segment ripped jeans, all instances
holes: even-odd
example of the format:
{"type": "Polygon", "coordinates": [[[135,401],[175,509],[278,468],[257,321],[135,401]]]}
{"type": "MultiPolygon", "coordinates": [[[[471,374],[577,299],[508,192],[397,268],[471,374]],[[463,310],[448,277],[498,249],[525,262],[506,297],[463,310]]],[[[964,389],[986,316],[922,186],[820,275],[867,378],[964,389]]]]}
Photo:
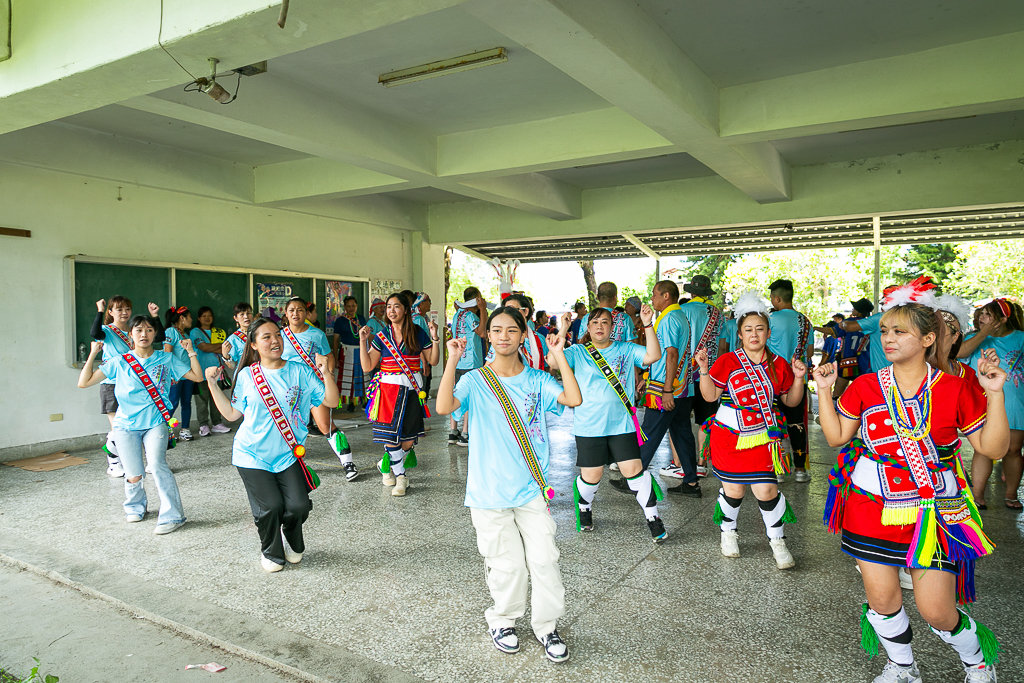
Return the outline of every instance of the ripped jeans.
{"type": "Polygon", "coordinates": [[[144,485],[145,471],[143,460],[143,448],[154,470],[153,476],[160,500],[160,506],[157,524],[166,524],[184,522],[185,518],[176,481],[166,461],[166,454],[168,439],[168,428],[164,422],[147,430],[126,430],[119,428],[114,429],[114,437],[125,474],[125,495],[124,510],[125,514],[145,514],[147,507],[147,499],[144,485]],[[129,480],[139,478],[134,483],[129,480]]]}

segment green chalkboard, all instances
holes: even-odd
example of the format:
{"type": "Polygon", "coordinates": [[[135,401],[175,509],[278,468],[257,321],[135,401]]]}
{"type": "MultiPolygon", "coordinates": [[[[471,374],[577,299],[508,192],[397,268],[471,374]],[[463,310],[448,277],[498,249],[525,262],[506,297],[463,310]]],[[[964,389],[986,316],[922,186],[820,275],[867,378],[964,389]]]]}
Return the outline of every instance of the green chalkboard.
{"type": "MultiPolygon", "coordinates": [[[[297,296],[301,297],[306,301],[312,301],[312,291],[313,281],[308,278],[296,278],[268,275],[254,274],[253,279],[254,290],[253,295],[254,308],[261,309],[257,312],[257,316],[267,304],[261,306],[259,297],[260,285],[290,285],[290,293],[288,297],[284,297],[285,300],[291,296],[297,296]]],[[[283,304],[282,310],[277,313],[281,315],[283,311],[283,304]]]]}
{"type": "Polygon", "coordinates": [[[101,299],[108,300],[116,295],[127,296],[133,303],[133,314],[147,314],[147,303],[154,302],[164,311],[169,305],[170,271],[166,268],[76,262],[74,270],[75,312],[75,356],[77,361],[79,353],[79,346],[83,343],[88,347],[90,340],[89,331],[97,313],[96,302],[101,299]]]}
{"type": "Polygon", "coordinates": [[[240,301],[249,302],[248,287],[248,275],[241,273],[228,273],[212,271],[203,271],[176,269],[175,273],[176,285],[176,306],[188,306],[193,315],[193,326],[198,325],[197,314],[199,308],[206,305],[213,309],[214,317],[214,326],[225,330],[229,335],[237,328],[232,316],[234,305],[240,301]]]}

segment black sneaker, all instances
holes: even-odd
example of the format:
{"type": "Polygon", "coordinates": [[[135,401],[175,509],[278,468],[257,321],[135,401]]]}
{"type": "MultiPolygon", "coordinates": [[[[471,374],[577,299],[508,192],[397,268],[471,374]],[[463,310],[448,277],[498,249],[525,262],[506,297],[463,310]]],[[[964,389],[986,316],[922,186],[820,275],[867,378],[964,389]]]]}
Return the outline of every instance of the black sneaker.
{"type": "Polygon", "coordinates": [[[544,646],[546,658],[554,662],[565,662],[569,657],[567,646],[560,637],[556,630],[543,637],[537,637],[538,641],[544,646]]]}
{"type": "Polygon", "coordinates": [[[344,470],[347,481],[353,481],[358,475],[358,471],[356,467],[353,462],[347,462],[342,465],[344,470]]]}
{"type": "Polygon", "coordinates": [[[696,483],[691,485],[683,483],[675,487],[668,487],[665,489],[668,493],[685,495],[697,498],[702,498],[702,492],[700,486],[696,483]]]}
{"type": "Polygon", "coordinates": [[[655,517],[654,519],[647,521],[652,537],[655,543],[662,543],[668,536],[663,523],[659,517],[655,517]]]}
{"type": "Polygon", "coordinates": [[[461,435],[459,431],[450,431],[448,437],[448,441],[446,442],[450,445],[454,445],[457,444],[461,435]]]}
{"type": "Polygon", "coordinates": [[[615,489],[622,492],[632,494],[634,493],[629,487],[627,482],[625,478],[609,478],[609,484],[615,489]]]}
{"type": "Polygon", "coordinates": [[[468,437],[460,434],[457,441],[457,445],[461,447],[468,447],[469,443],[468,437]]]}
{"type": "Polygon", "coordinates": [[[588,532],[593,530],[592,510],[578,510],[581,531],[588,532]]]}
{"type": "Polygon", "coordinates": [[[513,654],[518,652],[520,648],[518,639],[515,627],[507,627],[505,628],[494,628],[489,630],[493,643],[498,650],[505,653],[513,654]]]}

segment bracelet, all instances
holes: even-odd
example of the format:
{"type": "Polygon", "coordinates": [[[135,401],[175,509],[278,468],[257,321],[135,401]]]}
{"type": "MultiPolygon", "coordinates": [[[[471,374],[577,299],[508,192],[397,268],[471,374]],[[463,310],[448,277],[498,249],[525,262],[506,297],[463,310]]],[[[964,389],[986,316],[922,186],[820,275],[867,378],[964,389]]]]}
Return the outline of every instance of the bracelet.
{"type": "Polygon", "coordinates": [[[642,326],[646,328],[644,329],[653,327],[653,323],[642,326]]]}
{"type": "Polygon", "coordinates": [[[196,358],[197,356],[197,354],[193,353],[194,354],[189,354],[188,358],[196,358]]]}
{"type": "Polygon", "coordinates": [[[709,372],[700,371],[702,372],[698,373],[702,376],[708,376],[709,374],[709,372]]]}
{"type": "Polygon", "coordinates": [[[437,338],[432,337],[431,340],[433,342],[439,342],[440,340],[441,339],[437,338]]]}

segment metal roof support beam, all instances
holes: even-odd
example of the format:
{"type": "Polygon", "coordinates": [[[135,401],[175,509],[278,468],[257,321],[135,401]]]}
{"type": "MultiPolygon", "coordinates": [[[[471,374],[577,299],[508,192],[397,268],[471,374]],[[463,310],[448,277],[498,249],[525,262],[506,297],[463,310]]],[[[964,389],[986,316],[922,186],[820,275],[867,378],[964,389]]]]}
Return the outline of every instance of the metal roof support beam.
{"type": "Polygon", "coordinates": [[[649,247],[642,241],[633,234],[624,233],[623,237],[647,255],[657,261],[660,261],[661,257],[658,253],[649,247]]]}
{"type": "Polygon", "coordinates": [[[879,216],[872,216],[873,236],[874,267],[873,276],[873,302],[876,309],[879,307],[880,285],[880,260],[881,238],[881,224],[879,216]]]}

